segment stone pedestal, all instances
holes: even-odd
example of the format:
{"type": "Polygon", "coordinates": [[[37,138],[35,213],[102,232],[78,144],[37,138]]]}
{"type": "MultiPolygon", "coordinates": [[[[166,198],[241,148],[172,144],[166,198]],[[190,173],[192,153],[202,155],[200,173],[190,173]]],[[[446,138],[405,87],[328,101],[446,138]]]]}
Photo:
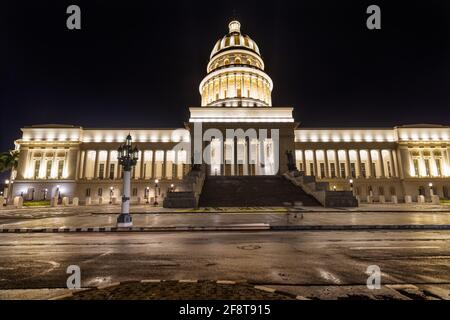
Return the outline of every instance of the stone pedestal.
{"type": "Polygon", "coordinates": [[[111,201],[113,205],[114,204],[117,204],[117,197],[112,197],[111,201]]]}
{"type": "Polygon", "coordinates": [[[5,202],[6,201],[4,197],[2,196],[0,196],[0,210],[3,209],[5,202]]]}
{"type": "Polygon", "coordinates": [[[73,206],[78,206],[79,204],[79,198],[78,197],[74,197],[73,200],[73,206]]]}
{"type": "Polygon", "coordinates": [[[68,206],[69,204],[69,198],[67,197],[63,197],[62,201],[62,205],[64,206],[68,206]]]}
{"type": "Polygon", "coordinates": [[[420,205],[421,204],[425,203],[425,197],[423,195],[419,195],[417,199],[417,201],[420,205]]]}
{"type": "Polygon", "coordinates": [[[99,197],[98,199],[98,203],[99,205],[103,204],[103,197],[99,197]]]}
{"type": "Polygon", "coordinates": [[[373,196],[369,196],[371,195],[367,196],[367,203],[373,203],[373,196]]]}
{"type": "Polygon", "coordinates": [[[398,199],[396,195],[392,195],[391,197],[391,201],[393,204],[397,204],[398,203],[398,199]]]}
{"type": "Polygon", "coordinates": [[[20,196],[16,196],[15,198],[14,196],[14,200],[13,203],[15,208],[22,208],[23,204],[23,198],[20,196]]]}
{"type": "Polygon", "coordinates": [[[385,200],[385,196],[384,195],[380,195],[379,198],[379,203],[385,203],[386,201],[385,200]]]}
{"type": "Polygon", "coordinates": [[[86,197],[85,200],[85,205],[91,205],[92,201],[91,197],[86,197]]]}
{"type": "Polygon", "coordinates": [[[408,204],[412,203],[412,197],[409,195],[405,195],[404,200],[405,198],[405,203],[409,203],[408,204]]]}
{"type": "Polygon", "coordinates": [[[433,195],[432,194],[431,199],[432,204],[437,205],[441,204],[440,203],[440,200],[438,195],[433,195]]]}
{"type": "Polygon", "coordinates": [[[51,207],[55,207],[58,206],[58,197],[54,197],[50,199],[50,203],[51,207]]]}

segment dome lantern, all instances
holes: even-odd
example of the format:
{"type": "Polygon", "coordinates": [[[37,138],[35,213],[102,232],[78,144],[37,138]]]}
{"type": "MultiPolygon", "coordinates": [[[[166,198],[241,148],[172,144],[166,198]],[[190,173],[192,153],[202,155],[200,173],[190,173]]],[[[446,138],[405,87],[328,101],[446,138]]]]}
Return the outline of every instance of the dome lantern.
{"type": "Polygon", "coordinates": [[[234,20],[229,23],[229,33],[240,33],[240,28],[241,24],[238,21],[234,20]]]}

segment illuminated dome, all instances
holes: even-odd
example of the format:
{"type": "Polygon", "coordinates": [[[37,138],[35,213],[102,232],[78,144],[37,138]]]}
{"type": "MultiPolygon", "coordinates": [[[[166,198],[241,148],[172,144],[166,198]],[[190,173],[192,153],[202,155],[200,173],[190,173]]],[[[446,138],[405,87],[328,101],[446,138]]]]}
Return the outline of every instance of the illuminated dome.
{"type": "Polygon", "coordinates": [[[207,66],[207,75],[201,83],[199,88],[202,99],[202,106],[252,107],[271,106],[271,92],[273,88],[273,84],[271,79],[264,71],[264,64],[258,46],[249,36],[241,34],[241,24],[236,20],[229,22],[229,33],[217,41],[211,53],[209,62],[207,66]]]}

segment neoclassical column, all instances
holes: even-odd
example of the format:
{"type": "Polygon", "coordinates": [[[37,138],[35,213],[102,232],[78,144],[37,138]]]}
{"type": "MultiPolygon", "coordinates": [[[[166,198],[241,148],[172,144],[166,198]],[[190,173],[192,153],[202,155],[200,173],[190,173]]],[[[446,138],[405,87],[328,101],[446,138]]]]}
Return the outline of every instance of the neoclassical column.
{"type": "Polygon", "coordinates": [[[362,176],[361,171],[361,161],[360,150],[358,149],[354,150],[356,151],[356,162],[357,160],[356,167],[356,174],[357,178],[360,178],[362,176]]]}
{"type": "Polygon", "coordinates": [[[340,163],[339,158],[338,151],[339,150],[335,149],[332,151],[334,152],[335,166],[335,175],[336,177],[340,177],[340,163]]]}
{"type": "Polygon", "coordinates": [[[306,160],[305,151],[302,147],[301,154],[302,152],[302,168],[303,166],[302,170],[303,169],[302,171],[306,174],[306,160]]]}
{"type": "Polygon", "coordinates": [[[247,169],[247,175],[251,175],[251,171],[250,154],[250,141],[249,137],[246,137],[245,140],[245,150],[246,154],[244,159],[245,159],[246,164],[245,165],[247,169]]]}
{"type": "Polygon", "coordinates": [[[263,173],[265,169],[264,168],[262,165],[265,165],[265,159],[264,161],[265,152],[264,145],[265,137],[263,137],[259,136],[259,141],[258,139],[259,147],[259,153],[258,166],[259,170],[263,171],[263,173]]]}
{"type": "Polygon", "coordinates": [[[144,164],[145,163],[144,158],[145,154],[145,150],[141,150],[140,153],[141,151],[140,167],[140,177],[141,179],[145,179],[144,164]]]}
{"type": "Polygon", "coordinates": [[[110,177],[110,162],[111,150],[108,150],[107,153],[107,158],[105,172],[105,179],[109,179],[110,177]]]}
{"type": "Polygon", "coordinates": [[[325,171],[325,177],[328,178],[330,177],[329,170],[329,165],[327,151],[326,149],[322,151],[324,152],[325,171]]]}
{"type": "Polygon", "coordinates": [[[312,150],[313,154],[313,174],[316,178],[318,175],[317,176],[318,171],[317,166],[317,161],[316,150],[314,150],[316,149],[312,150]]]}
{"type": "Polygon", "coordinates": [[[380,163],[380,169],[381,177],[385,177],[384,163],[382,155],[382,149],[378,149],[377,152],[378,150],[378,156],[380,163]]]}
{"type": "Polygon", "coordinates": [[[83,163],[82,178],[85,179],[86,179],[87,167],[88,151],[89,150],[85,150],[84,152],[83,163]]]}
{"type": "Polygon", "coordinates": [[[99,150],[95,150],[95,154],[94,169],[94,179],[97,179],[98,177],[98,166],[99,154],[99,150]]]}
{"type": "Polygon", "coordinates": [[[238,171],[237,156],[237,137],[234,137],[233,140],[233,161],[232,165],[233,171],[233,175],[238,175],[238,171]]]}
{"type": "Polygon", "coordinates": [[[167,177],[166,168],[167,170],[167,162],[166,164],[167,158],[167,150],[163,150],[163,156],[162,169],[162,173],[161,178],[164,179],[167,177]]]}
{"type": "Polygon", "coordinates": [[[395,160],[394,150],[392,149],[390,149],[391,168],[392,174],[393,177],[397,177],[398,175],[396,164],[396,158],[395,160]]]}
{"type": "Polygon", "coordinates": [[[372,162],[371,149],[368,149],[367,151],[368,159],[368,163],[367,174],[368,178],[370,178],[374,176],[374,173],[372,171],[372,162]]]}
{"type": "Polygon", "coordinates": [[[345,159],[346,157],[345,161],[346,171],[347,177],[350,177],[351,176],[350,165],[350,161],[349,150],[347,149],[345,149],[345,159]]]}
{"type": "Polygon", "coordinates": [[[152,154],[151,167],[151,178],[156,179],[156,150],[152,150],[152,154]]]}
{"type": "Polygon", "coordinates": [[[225,176],[225,139],[225,135],[222,134],[222,140],[221,138],[219,142],[220,146],[219,145],[220,152],[220,175],[225,176]]]}

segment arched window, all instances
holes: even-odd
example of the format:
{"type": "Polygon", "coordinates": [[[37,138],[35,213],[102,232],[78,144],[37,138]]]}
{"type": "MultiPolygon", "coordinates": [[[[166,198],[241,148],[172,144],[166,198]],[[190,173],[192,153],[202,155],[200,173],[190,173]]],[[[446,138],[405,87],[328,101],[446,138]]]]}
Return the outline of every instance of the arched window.
{"type": "Polygon", "coordinates": [[[236,57],[235,60],[235,64],[241,64],[241,59],[238,57],[236,57]]]}

